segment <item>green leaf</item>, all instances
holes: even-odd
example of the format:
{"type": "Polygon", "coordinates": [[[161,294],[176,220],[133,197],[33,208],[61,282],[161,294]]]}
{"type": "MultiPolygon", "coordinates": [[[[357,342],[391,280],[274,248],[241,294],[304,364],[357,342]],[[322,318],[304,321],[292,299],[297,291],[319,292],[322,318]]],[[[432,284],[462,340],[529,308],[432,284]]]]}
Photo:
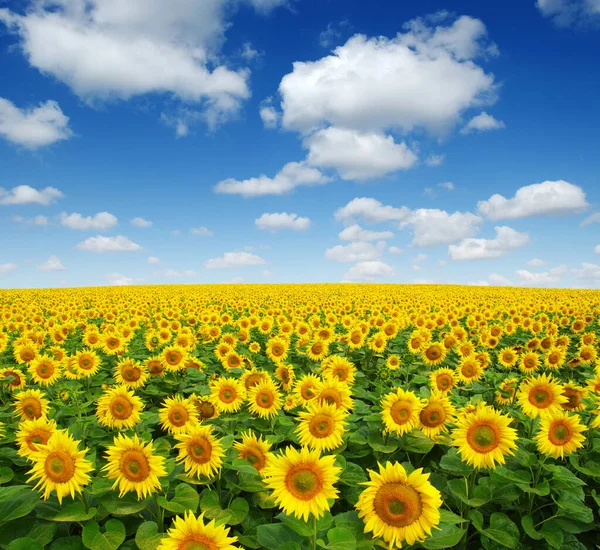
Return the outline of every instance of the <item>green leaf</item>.
{"type": "Polygon", "coordinates": [[[518,528],[506,514],[496,512],[491,515],[490,520],[490,527],[480,531],[482,535],[504,546],[512,549],[516,548],[519,542],[520,532],[518,528]]]}
{"type": "Polygon", "coordinates": [[[198,508],[200,498],[196,490],[188,484],[180,483],[175,487],[175,495],[172,500],[168,501],[165,497],[157,497],[158,504],[163,508],[169,511],[177,514],[181,514],[189,510],[195,513],[198,508]]]}
{"type": "Polygon", "coordinates": [[[39,494],[30,487],[26,485],[16,485],[18,486],[0,487],[0,517],[2,521],[7,522],[25,516],[31,512],[39,501],[39,494]]]}
{"type": "Polygon", "coordinates": [[[440,523],[451,524],[456,524],[465,523],[469,521],[456,514],[448,510],[444,509],[440,509],[440,523]]]}
{"type": "Polygon", "coordinates": [[[560,510],[560,515],[570,518],[583,523],[591,523],[593,520],[593,511],[574,495],[568,492],[561,492],[559,498],[556,502],[560,510]]]}
{"type": "Polygon", "coordinates": [[[301,543],[304,539],[293,531],[280,523],[275,524],[269,524],[257,526],[257,538],[260,545],[269,550],[278,550],[284,544],[291,542],[301,543]]]}
{"type": "Polygon", "coordinates": [[[84,525],[82,535],[82,540],[85,547],[91,550],[116,550],[124,542],[126,535],[125,527],[121,521],[115,519],[111,519],[104,525],[105,531],[101,533],[100,525],[95,521],[88,522],[84,525]]]}
{"type": "Polygon", "coordinates": [[[454,479],[447,482],[447,487],[454,496],[464,503],[475,508],[485,504],[491,500],[491,494],[489,487],[478,485],[473,490],[473,496],[470,498],[467,497],[466,490],[467,490],[464,479],[454,479]]]}
{"type": "Polygon", "coordinates": [[[7,467],[1,467],[0,470],[0,484],[8,483],[9,482],[13,479],[14,475],[14,473],[12,469],[7,467]]]}
{"type": "Polygon", "coordinates": [[[19,538],[12,541],[8,546],[8,550],[43,550],[43,546],[34,539],[27,537],[25,538],[19,538]]]}
{"type": "Polygon", "coordinates": [[[408,452],[412,452],[420,454],[427,454],[435,446],[435,442],[426,436],[420,431],[415,430],[415,431],[404,435],[402,439],[402,449],[408,452]]]}
{"type": "Polygon", "coordinates": [[[516,484],[527,485],[531,484],[531,473],[526,470],[511,470],[505,467],[499,467],[492,471],[492,478],[498,477],[504,480],[510,481],[516,484]]]}
{"type": "Polygon", "coordinates": [[[134,494],[130,492],[125,494],[123,497],[118,498],[116,494],[112,493],[100,499],[101,503],[111,515],[121,516],[135,514],[147,508],[149,500],[147,499],[138,500],[134,494]]]}
{"type": "Polygon", "coordinates": [[[460,541],[466,533],[466,529],[460,528],[455,525],[441,523],[438,527],[440,529],[433,529],[431,537],[427,538],[422,544],[423,547],[429,550],[435,550],[455,547],[460,541]]]}
{"type": "Polygon", "coordinates": [[[562,547],[564,536],[563,532],[560,526],[554,520],[550,520],[545,522],[540,530],[540,533],[551,547],[558,549],[562,547]]]}
{"type": "Polygon", "coordinates": [[[313,531],[312,523],[299,519],[292,515],[288,515],[284,513],[280,513],[275,517],[284,523],[288,527],[298,534],[304,537],[309,537],[312,535],[313,531]]]}
{"type": "Polygon", "coordinates": [[[241,523],[245,519],[248,514],[249,510],[249,505],[246,499],[239,497],[234,499],[227,509],[228,510],[224,510],[230,514],[226,522],[229,525],[237,525],[241,523]]]}
{"type": "Polygon", "coordinates": [[[475,528],[480,532],[483,528],[483,523],[484,521],[482,513],[477,510],[471,510],[468,515],[469,518],[475,528]]]}
{"type": "Polygon", "coordinates": [[[67,537],[62,537],[55,539],[49,547],[49,550],[83,550],[84,546],[82,542],[81,536],[69,536],[67,537]]]}
{"type": "Polygon", "coordinates": [[[333,517],[334,524],[338,527],[342,527],[346,529],[351,531],[356,536],[360,536],[364,534],[364,523],[358,516],[358,511],[349,511],[347,512],[343,512],[333,517]]]}
{"type": "Polygon", "coordinates": [[[135,539],[135,542],[139,550],[155,550],[163,537],[165,535],[158,533],[158,524],[152,521],[146,521],[137,528],[135,539]]]}
{"type": "Polygon", "coordinates": [[[330,550],[354,550],[356,547],[356,540],[354,535],[350,530],[339,527],[335,527],[327,532],[328,543],[327,548],[330,550]]]}
{"type": "Polygon", "coordinates": [[[345,467],[340,477],[340,483],[347,485],[354,486],[367,480],[367,477],[364,471],[360,466],[356,464],[351,462],[347,462],[345,467]]]}
{"type": "Polygon", "coordinates": [[[34,539],[38,543],[43,546],[48,545],[53,539],[58,527],[56,524],[37,519],[32,522],[30,518],[24,520],[14,521],[0,525],[0,546],[5,547],[16,538],[20,538],[25,537],[34,539]]]}
{"type": "Polygon", "coordinates": [[[459,456],[455,448],[451,448],[440,460],[439,465],[442,470],[456,476],[467,476],[471,474],[473,470],[473,468],[462,461],[459,456]]]}
{"type": "Polygon", "coordinates": [[[533,518],[530,514],[522,517],[521,524],[526,534],[531,538],[535,540],[540,540],[544,537],[535,530],[535,526],[533,518]]]}
{"type": "Polygon", "coordinates": [[[545,481],[540,482],[534,487],[527,487],[523,490],[528,493],[532,493],[541,496],[546,496],[550,494],[550,485],[548,481],[544,480],[545,481]]]}
{"type": "Polygon", "coordinates": [[[243,472],[252,475],[256,474],[257,472],[256,468],[247,461],[242,459],[237,458],[233,460],[231,464],[229,465],[229,469],[239,472],[243,472]]]}
{"type": "Polygon", "coordinates": [[[368,434],[367,441],[370,447],[375,451],[388,454],[394,452],[398,447],[395,441],[392,440],[385,443],[379,431],[374,431],[368,434]]]}

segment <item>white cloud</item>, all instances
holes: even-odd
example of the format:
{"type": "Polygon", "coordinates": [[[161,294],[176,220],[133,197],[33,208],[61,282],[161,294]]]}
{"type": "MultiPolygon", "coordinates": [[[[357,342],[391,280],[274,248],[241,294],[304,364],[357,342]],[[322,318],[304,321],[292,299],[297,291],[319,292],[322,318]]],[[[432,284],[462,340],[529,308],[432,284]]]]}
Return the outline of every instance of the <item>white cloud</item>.
{"type": "Polygon", "coordinates": [[[167,269],[154,271],[155,276],[170,278],[187,278],[196,277],[200,274],[195,271],[190,269],[184,270],[177,270],[169,268],[167,269]]]}
{"type": "Polygon", "coordinates": [[[534,258],[527,262],[527,265],[533,267],[537,267],[545,265],[546,262],[543,260],[536,258],[534,258]]]}
{"type": "Polygon", "coordinates": [[[591,24],[598,23],[600,19],[600,0],[536,0],[536,6],[544,17],[551,18],[558,27],[581,26],[587,26],[591,24]]]}
{"type": "MultiPolygon", "coordinates": [[[[168,94],[182,101],[201,106],[207,123],[233,115],[238,111],[242,100],[248,98],[250,93],[247,83],[249,73],[245,68],[235,71],[219,63],[218,55],[228,23],[224,20],[231,2],[224,0],[126,0],[58,0],[50,2],[31,2],[23,15],[0,9],[0,20],[20,38],[20,45],[30,65],[66,84],[82,99],[89,101],[118,98],[126,100],[132,97],[148,94],[168,94]]],[[[276,3],[256,0],[251,3],[260,11],[268,11],[265,6],[272,6],[276,3]]]]}
{"type": "Polygon", "coordinates": [[[191,234],[199,236],[204,236],[209,237],[214,235],[214,233],[207,228],[203,226],[201,226],[196,228],[192,228],[190,231],[191,234]]]}
{"type": "Polygon", "coordinates": [[[587,262],[582,262],[581,268],[573,268],[571,271],[577,278],[587,280],[598,280],[600,283],[600,265],[594,264],[587,262]]]}
{"type": "Polygon", "coordinates": [[[439,166],[444,162],[445,158],[445,154],[435,155],[431,154],[433,155],[430,155],[426,158],[425,163],[429,166],[435,167],[439,166]]]}
{"type": "Polygon", "coordinates": [[[471,213],[455,212],[451,214],[443,210],[435,209],[417,209],[412,212],[409,217],[400,223],[400,228],[410,227],[414,233],[412,245],[426,247],[452,243],[465,238],[473,236],[477,233],[482,222],[482,218],[471,213]]]}
{"type": "Polygon", "coordinates": [[[32,225],[45,226],[49,224],[49,220],[47,216],[39,215],[34,217],[29,218],[18,216],[11,216],[11,220],[17,223],[27,224],[28,225],[32,225]]]}
{"type": "Polygon", "coordinates": [[[160,263],[160,262],[159,258],[151,256],[149,257],[148,258],[148,263],[151,264],[156,264],[160,263]]]}
{"type": "Polygon", "coordinates": [[[17,265],[13,263],[6,263],[4,264],[0,264],[0,274],[11,272],[17,268],[17,265]]]}
{"type": "Polygon", "coordinates": [[[113,273],[105,275],[111,285],[116,286],[126,286],[135,284],[138,282],[142,282],[138,279],[134,279],[118,273],[113,273]]]}
{"type": "Polygon", "coordinates": [[[506,128],[505,127],[505,123],[496,119],[491,115],[490,115],[485,112],[483,112],[472,118],[460,131],[461,134],[467,134],[475,132],[481,132],[506,128]]]}
{"type": "Polygon", "coordinates": [[[46,261],[41,264],[37,265],[37,269],[43,271],[62,271],[67,269],[61,262],[57,256],[52,256],[46,261]]]}
{"type": "Polygon", "coordinates": [[[388,252],[392,254],[401,254],[403,251],[399,247],[395,246],[391,246],[390,248],[389,246],[388,252]]]}
{"type": "Polygon", "coordinates": [[[248,252],[226,252],[223,256],[207,260],[204,264],[204,267],[209,269],[222,268],[228,268],[245,266],[260,265],[267,263],[262,257],[248,252]]]}
{"type": "Polygon", "coordinates": [[[489,275],[488,280],[491,285],[504,286],[510,286],[512,285],[512,281],[505,277],[501,275],[496,273],[493,273],[489,275]]]}
{"type": "Polygon", "coordinates": [[[278,7],[286,6],[289,0],[246,0],[257,12],[262,13],[268,14],[273,10],[278,7]]]}
{"type": "Polygon", "coordinates": [[[307,162],[313,166],[336,169],[344,180],[359,180],[380,177],[396,171],[410,168],[417,162],[417,155],[403,142],[397,144],[392,136],[374,132],[362,132],[354,130],[331,127],[317,131],[302,142],[309,150],[307,162]]]}
{"type": "Polygon", "coordinates": [[[339,233],[340,240],[347,241],[373,241],[394,238],[394,233],[387,231],[373,231],[362,228],[359,224],[355,224],[346,228],[339,233]]]}
{"type": "Polygon", "coordinates": [[[524,286],[556,286],[560,281],[560,275],[566,271],[566,265],[558,271],[555,269],[548,272],[539,272],[535,273],[522,269],[515,271],[519,279],[519,285],[524,286]]]}
{"type": "Polygon", "coordinates": [[[9,100],[0,97],[0,136],[12,143],[31,149],[35,149],[50,145],[56,142],[69,139],[73,134],[68,125],[70,118],[64,115],[57,102],[51,100],[41,103],[37,107],[20,109],[9,100]]]}
{"type": "Polygon", "coordinates": [[[455,190],[455,187],[453,183],[451,182],[443,182],[438,184],[438,187],[442,188],[448,191],[452,191],[455,190]]]}
{"type": "Polygon", "coordinates": [[[272,129],[277,128],[279,123],[280,115],[272,105],[273,97],[269,97],[261,102],[259,109],[259,114],[265,128],[272,129]]]}
{"type": "Polygon", "coordinates": [[[113,215],[107,212],[100,212],[93,216],[84,217],[78,213],[68,214],[64,212],[60,216],[61,224],[72,229],[83,230],[105,230],[115,226],[118,222],[118,219],[113,215]]]}
{"type": "Polygon", "coordinates": [[[136,217],[132,219],[131,218],[130,222],[133,226],[141,228],[145,228],[150,227],[153,223],[153,222],[140,217],[136,217]]]}
{"type": "Polygon", "coordinates": [[[392,129],[407,132],[419,127],[438,135],[453,127],[466,109],[493,103],[496,95],[493,75],[487,74],[476,62],[476,58],[487,56],[491,51],[486,40],[486,28],[480,20],[465,16],[452,21],[447,17],[437,17],[436,21],[419,18],[404,24],[404,31],[392,38],[355,35],[329,55],[313,62],[295,62],[291,73],[282,78],[279,89],[282,97],[283,127],[305,133],[330,125],[353,130],[376,132],[392,129]]]}
{"type": "Polygon", "coordinates": [[[39,191],[27,185],[20,185],[8,190],[0,186],[0,205],[16,205],[35,204],[47,206],[64,196],[61,191],[53,187],[47,187],[39,191]]]}
{"type": "Polygon", "coordinates": [[[499,194],[495,194],[486,201],[479,201],[478,210],[480,214],[492,220],[511,219],[542,215],[558,215],[576,213],[587,207],[585,192],[579,187],[562,180],[556,181],[547,181],[522,187],[518,190],[513,198],[507,199],[499,194]]]}
{"type": "Polygon", "coordinates": [[[242,46],[241,57],[247,61],[251,61],[262,56],[261,52],[260,52],[253,47],[251,42],[247,41],[242,46]]]}
{"type": "Polygon", "coordinates": [[[581,222],[580,226],[582,227],[593,224],[598,223],[600,223],[600,212],[596,212],[587,217],[581,222]]]}
{"type": "Polygon", "coordinates": [[[361,262],[375,260],[380,258],[386,246],[385,241],[381,241],[374,245],[368,242],[353,242],[346,245],[337,245],[331,248],[326,249],[324,257],[328,260],[339,262],[361,262]]]}
{"type": "Polygon", "coordinates": [[[425,187],[427,188],[424,188],[423,195],[431,199],[435,199],[438,196],[434,189],[429,187],[425,187]]]}
{"type": "Polygon", "coordinates": [[[504,256],[512,249],[520,248],[526,245],[530,242],[530,238],[528,234],[518,232],[511,228],[504,226],[495,227],[496,235],[496,239],[470,238],[465,239],[456,245],[449,245],[449,255],[454,260],[470,260],[494,258],[499,258],[504,256]]]}
{"type": "Polygon", "coordinates": [[[294,213],[289,214],[285,212],[281,213],[265,213],[254,221],[255,225],[262,230],[270,230],[275,231],[279,229],[289,229],[297,231],[303,231],[309,229],[311,221],[308,217],[300,217],[294,213]]]}
{"type": "Polygon", "coordinates": [[[388,277],[394,274],[394,269],[390,266],[382,261],[378,260],[360,262],[353,266],[344,274],[343,279],[346,281],[370,282],[382,278],[388,277]]]}
{"type": "Polygon", "coordinates": [[[404,206],[397,208],[388,205],[384,205],[376,199],[363,197],[364,198],[356,198],[352,200],[345,206],[338,209],[335,213],[335,220],[345,220],[361,218],[370,223],[375,223],[389,221],[396,221],[400,222],[406,220],[411,214],[411,210],[404,206]]]}
{"type": "Polygon", "coordinates": [[[289,162],[272,178],[265,175],[244,180],[236,180],[232,178],[227,179],[220,182],[214,187],[215,192],[225,194],[237,194],[247,197],[269,195],[282,195],[291,191],[297,187],[306,185],[308,186],[322,184],[329,182],[332,178],[324,176],[318,169],[307,166],[305,162],[289,162]]]}
{"type": "Polygon", "coordinates": [[[119,235],[115,237],[106,237],[102,236],[90,237],[81,243],[77,244],[77,248],[97,253],[114,252],[125,252],[141,250],[141,246],[131,241],[131,240],[124,236],[119,235]]]}

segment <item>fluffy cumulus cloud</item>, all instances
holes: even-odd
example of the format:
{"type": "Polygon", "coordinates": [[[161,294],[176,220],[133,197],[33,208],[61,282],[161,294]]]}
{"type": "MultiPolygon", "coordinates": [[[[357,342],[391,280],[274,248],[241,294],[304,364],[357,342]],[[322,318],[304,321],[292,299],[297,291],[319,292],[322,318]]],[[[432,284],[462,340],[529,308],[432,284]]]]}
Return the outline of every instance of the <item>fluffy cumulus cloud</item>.
{"type": "Polygon", "coordinates": [[[447,244],[475,235],[479,230],[483,218],[468,212],[455,212],[451,214],[443,210],[435,209],[417,209],[412,211],[409,217],[400,223],[400,228],[412,228],[414,236],[411,245],[423,247],[447,244]]]}
{"type": "Polygon", "coordinates": [[[259,114],[265,128],[272,129],[277,128],[279,121],[280,115],[276,110],[273,105],[273,97],[269,97],[261,102],[259,109],[259,114]]]}
{"type": "Polygon", "coordinates": [[[192,235],[209,237],[213,236],[213,232],[207,228],[203,226],[193,228],[189,231],[192,235]]]}
{"type": "Polygon", "coordinates": [[[545,265],[546,262],[542,260],[537,258],[533,258],[527,262],[527,265],[533,267],[539,267],[545,265]]]}
{"type": "MultiPolygon", "coordinates": [[[[239,3],[232,0],[104,0],[55,0],[51,2],[31,0],[23,15],[0,8],[0,19],[16,37],[31,66],[65,83],[81,98],[90,102],[109,99],[126,99],[151,93],[166,94],[179,100],[179,105],[193,105],[210,126],[235,114],[250,93],[248,85],[249,71],[245,69],[233,70],[223,63],[219,53],[228,25],[226,18],[239,3]]],[[[247,0],[258,12],[267,12],[284,3],[280,0],[247,0]]]]}
{"type": "Polygon", "coordinates": [[[530,236],[526,233],[521,233],[507,226],[500,226],[495,228],[496,235],[496,239],[472,238],[463,239],[459,244],[449,246],[449,255],[454,260],[471,260],[497,258],[505,256],[510,250],[520,248],[526,245],[530,242],[530,236]]]}
{"type": "Polygon", "coordinates": [[[373,260],[369,261],[363,261],[358,263],[353,266],[344,274],[343,279],[344,281],[353,282],[374,282],[380,279],[392,276],[394,273],[394,268],[380,260],[373,260]]]}
{"type": "Polygon", "coordinates": [[[595,264],[588,262],[582,262],[581,267],[579,268],[574,268],[571,270],[574,276],[580,279],[585,281],[590,282],[600,283],[600,265],[595,264]]]}
{"type": "Polygon", "coordinates": [[[363,132],[355,130],[330,127],[316,132],[304,140],[304,145],[309,151],[307,159],[309,164],[323,168],[329,168],[336,169],[343,180],[359,180],[383,176],[396,171],[410,168],[417,162],[417,155],[403,142],[397,144],[392,136],[376,132],[363,132]]]}
{"type": "Polygon", "coordinates": [[[4,264],[0,264],[0,274],[4,274],[13,271],[18,267],[15,263],[2,263],[4,264]]]}
{"type": "Polygon", "coordinates": [[[279,229],[289,229],[297,231],[303,231],[309,229],[311,221],[308,217],[301,217],[294,213],[289,213],[283,212],[281,213],[265,213],[254,221],[255,224],[259,229],[275,231],[279,229]]]}
{"type": "Polygon", "coordinates": [[[0,136],[12,143],[31,149],[35,149],[50,145],[56,142],[66,140],[72,136],[72,132],[69,127],[69,118],[62,111],[57,102],[50,100],[30,108],[19,108],[7,99],[0,98],[0,136]]]}
{"type": "Polygon", "coordinates": [[[495,194],[487,200],[478,202],[478,210],[480,214],[492,220],[513,219],[533,216],[556,215],[565,215],[579,212],[588,206],[585,193],[580,187],[562,180],[556,181],[547,181],[522,187],[517,190],[514,197],[508,199],[499,194],[495,194]]]}
{"type": "Polygon", "coordinates": [[[219,182],[214,188],[215,192],[223,194],[237,194],[246,197],[269,195],[282,195],[288,193],[297,187],[302,186],[309,186],[323,184],[331,181],[331,178],[326,176],[319,170],[313,167],[308,166],[305,162],[289,162],[273,177],[269,177],[263,174],[259,176],[243,180],[238,180],[231,178],[219,182]]]}
{"type": "Polygon", "coordinates": [[[83,230],[105,230],[115,226],[118,222],[118,219],[113,215],[107,212],[100,212],[93,216],[89,216],[85,217],[78,213],[68,214],[64,212],[60,216],[60,221],[62,225],[72,229],[83,230]]]}
{"type": "Polygon", "coordinates": [[[351,242],[347,245],[337,245],[325,251],[325,259],[338,262],[359,262],[375,260],[380,258],[386,246],[385,242],[381,241],[374,245],[368,242],[351,242]]]}
{"type": "Polygon", "coordinates": [[[498,120],[485,112],[483,112],[475,116],[461,129],[461,134],[467,134],[475,132],[482,132],[506,128],[504,122],[498,120]]]}
{"type": "Polygon", "coordinates": [[[561,282],[561,277],[568,273],[568,269],[566,265],[562,265],[545,272],[532,272],[528,270],[521,269],[516,271],[519,281],[519,285],[524,286],[542,286],[547,287],[552,286],[556,286],[561,282]]]}
{"type": "Polygon", "coordinates": [[[130,223],[134,226],[140,228],[146,228],[152,226],[153,222],[140,217],[136,217],[132,219],[131,218],[130,223]]]}
{"type": "Polygon", "coordinates": [[[226,252],[223,256],[207,260],[204,264],[205,268],[211,269],[230,268],[246,266],[262,265],[267,262],[261,257],[252,253],[246,252],[226,252]]]}
{"type": "Polygon", "coordinates": [[[49,220],[48,217],[41,215],[32,217],[12,216],[11,219],[13,222],[18,223],[29,225],[45,226],[49,224],[49,220]]]}
{"type": "Polygon", "coordinates": [[[159,277],[172,278],[189,278],[196,277],[200,274],[195,271],[190,269],[182,270],[177,270],[170,268],[166,268],[168,269],[154,271],[154,275],[159,277]]]}
{"type": "Polygon", "coordinates": [[[20,185],[8,190],[0,186],[0,205],[23,205],[34,204],[46,206],[51,204],[64,196],[61,191],[53,187],[48,187],[38,190],[27,185],[20,185]]]}
{"type": "Polygon", "coordinates": [[[51,256],[47,261],[40,264],[36,266],[38,270],[45,271],[63,271],[67,269],[61,262],[57,256],[51,256]]]}
{"type": "Polygon", "coordinates": [[[373,231],[362,228],[359,224],[353,224],[340,232],[339,235],[340,240],[347,241],[373,241],[385,239],[389,239],[394,237],[394,233],[387,231],[373,231]]]}
{"type": "Polygon", "coordinates": [[[109,237],[101,236],[91,237],[78,244],[76,248],[97,253],[116,252],[129,252],[141,250],[141,246],[122,235],[120,235],[113,237],[109,237]]]}
{"type": "Polygon", "coordinates": [[[537,0],[536,5],[538,9],[544,17],[551,18],[556,25],[560,27],[567,27],[575,25],[583,27],[600,23],[600,0],[537,0]]]}
{"type": "Polygon", "coordinates": [[[363,197],[353,199],[345,206],[338,209],[335,213],[335,219],[339,221],[343,221],[361,218],[370,223],[376,223],[390,221],[395,221],[399,222],[404,221],[411,215],[411,210],[404,206],[398,208],[386,205],[375,199],[363,197]]]}
{"type": "Polygon", "coordinates": [[[148,263],[151,264],[155,264],[153,265],[160,263],[160,259],[156,257],[152,256],[148,257],[148,263]]]}
{"type": "Polygon", "coordinates": [[[142,281],[124,275],[119,273],[106,274],[106,278],[111,285],[116,286],[126,286],[135,284],[142,281]]]}

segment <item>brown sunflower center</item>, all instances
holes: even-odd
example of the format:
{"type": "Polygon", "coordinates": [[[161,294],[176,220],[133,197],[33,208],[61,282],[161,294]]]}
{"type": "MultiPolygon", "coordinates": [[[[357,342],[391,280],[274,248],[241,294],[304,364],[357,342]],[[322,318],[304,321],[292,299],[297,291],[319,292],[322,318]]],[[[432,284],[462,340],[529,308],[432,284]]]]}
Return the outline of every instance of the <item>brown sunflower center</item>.
{"type": "Polygon", "coordinates": [[[126,365],[122,367],[121,372],[122,377],[129,382],[134,382],[140,379],[141,375],[141,370],[137,367],[130,365],[126,365]]]}
{"type": "Polygon", "coordinates": [[[472,449],[480,453],[488,453],[494,450],[500,443],[500,436],[496,427],[490,424],[477,424],[470,427],[467,433],[466,439],[472,449]]]}
{"type": "Polygon", "coordinates": [[[192,459],[195,463],[203,464],[210,461],[212,454],[212,446],[208,439],[204,437],[197,437],[191,439],[188,444],[188,454],[192,459]]]}
{"type": "Polygon", "coordinates": [[[392,405],[390,409],[390,414],[395,423],[399,425],[402,425],[406,423],[410,420],[412,412],[412,408],[409,402],[405,401],[399,400],[392,405]]]}
{"type": "Polygon", "coordinates": [[[229,404],[236,400],[237,395],[236,391],[231,387],[228,386],[221,389],[219,393],[219,397],[220,401],[226,404],[229,404]]]}
{"type": "Polygon", "coordinates": [[[180,352],[176,351],[172,351],[166,354],[166,361],[169,365],[174,366],[178,365],[181,361],[182,359],[182,355],[180,352]]]}
{"type": "Polygon", "coordinates": [[[183,427],[189,419],[189,414],[186,408],[181,405],[177,404],[172,406],[171,406],[168,412],[168,418],[171,424],[177,427],[183,427]]]}
{"type": "Polygon", "coordinates": [[[297,499],[306,501],[312,499],[321,491],[323,484],[322,480],[318,472],[309,465],[300,464],[294,467],[287,473],[285,481],[287,489],[292,496],[297,499]]]}
{"type": "Polygon", "coordinates": [[[120,472],[131,482],[142,482],[148,478],[150,474],[150,465],[147,458],[143,452],[136,449],[131,449],[124,452],[120,460],[119,465],[120,472]]]}
{"type": "Polygon", "coordinates": [[[332,389],[327,389],[323,391],[319,397],[320,401],[327,403],[329,405],[335,405],[339,408],[342,402],[342,398],[340,394],[335,389],[331,388],[332,389]]]}
{"type": "Polygon", "coordinates": [[[441,354],[441,353],[440,349],[436,346],[432,346],[427,349],[425,354],[428,359],[431,360],[436,360],[440,358],[441,354]]]}
{"type": "Polygon", "coordinates": [[[75,463],[72,457],[67,452],[60,450],[55,450],[48,455],[45,461],[44,468],[46,476],[54,483],[66,483],[72,479],[75,473],[75,463]]]}
{"type": "Polygon", "coordinates": [[[327,415],[323,414],[317,414],[310,420],[308,428],[311,434],[312,435],[317,438],[324,438],[329,436],[333,433],[335,426],[334,419],[327,415]]]}
{"type": "Polygon", "coordinates": [[[380,487],[375,496],[373,503],[374,510],[379,518],[385,523],[393,527],[406,527],[411,525],[420,518],[422,511],[422,507],[421,498],[418,492],[411,486],[395,482],[390,482],[380,487]]]}
{"type": "Polygon", "coordinates": [[[89,370],[93,368],[93,362],[91,358],[87,356],[82,356],[78,362],[78,365],[81,369],[85,370],[89,370]]]}
{"type": "Polygon", "coordinates": [[[26,443],[30,450],[35,451],[37,450],[37,445],[41,444],[44,445],[46,444],[51,436],[51,433],[44,430],[39,429],[31,432],[26,438],[26,443]]]}
{"type": "Polygon", "coordinates": [[[253,448],[248,448],[242,453],[241,457],[249,462],[258,471],[262,470],[266,463],[266,459],[263,453],[257,448],[251,447],[253,448]]]}
{"type": "Polygon", "coordinates": [[[269,409],[274,403],[275,398],[271,391],[265,389],[260,391],[256,393],[255,401],[256,405],[262,408],[269,409]]]}
{"type": "Polygon", "coordinates": [[[212,540],[204,537],[199,537],[199,540],[194,539],[190,540],[186,540],[179,544],[179,550],[216,550],[220,547],[212,540]]]}
{"type": "Polygon", "coordinates": [[[424,426],[434,428],[440,426],[445,423],[446,417],[446,412],[443,406],[438,404],[428,404],[420,413],[420,421],[424,426]]]}
{"type": "Polygon", "coordinates": [[[562,446],[568,443],[572,437],[572,433],[569,425],[561,421],[559,421],[552,424],[548,432],[548,437],[551,443],[557,446],[562,446]]]}
{"type": "Polygon", "coordinates": [[[133,411],[133,405],[127,397],[123,396],[116,396],[111,400],[110,407],[111,415],[120,420],[124,420],[128,419],[131,415],[133,411]]]}
{"type": "Polygon", "coordinates": [[[195,406],[197,410],[201,419],[206,420],[214,417],[216,410],[214,406],[208,401],[202,401],[195,406]]]}
{"type": "Polygon", "coordinates": [[[461,371],[462,375],[466,378],[471,378],[475,376],[477,370],[475,366],[471,363],[466,363],[461,367],[461,371]]]}
{"type": "Polygon", "coordinates": [[[36,370],[37,374],[40,378],[45,379],[51,378],[54,373],[55,369],[53,364],[49,362],[43,362],[38,365],[36,370]]]}
{"type": "Polygon", "coordinates": [[[40,401],[35,398],[31,397],[23,400],[22,405],[22,409],[24,414],[30,419],[36,419],[42,417],[42,406],[40,401]]]}
{"type": "Polygon", "coordinates": [[[553,401],[553,397],[551,393],[548,389],[542,388],[535,388],[529,392],[529,402],[537,408],[543,409],[549,407],[553,401]]]}
{"type": "Polygon", "coordinates": [[[303,399],[307,400],[307,401],[312,399],[315,397],[314,386],[310,384],[304,384],[300,389],[300,393],[303,399]]]}
{"type": "Polygon", "coordinates": [[[436,383],[438,390],[445,391],[453,387],[453,380],[451,376],[447,373],[443,373],[436,377],[436,383]]]}

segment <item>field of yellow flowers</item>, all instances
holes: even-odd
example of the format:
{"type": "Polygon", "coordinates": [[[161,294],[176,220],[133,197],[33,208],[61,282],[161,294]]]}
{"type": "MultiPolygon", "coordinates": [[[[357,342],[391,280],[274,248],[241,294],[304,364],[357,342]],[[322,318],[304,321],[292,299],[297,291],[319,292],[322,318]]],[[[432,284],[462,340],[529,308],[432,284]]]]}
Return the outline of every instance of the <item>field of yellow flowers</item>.
{"type": "Polygon", "coordinates": [[[10,550],[113,550],[117,549],[208,550],[240,548],[278,550],[346,550],[380,548],[588,549],[600,543],[600,361],[600,291],[436,286],[362,285],[215,285],[1,291],[0,296],[0,547],[10,550]]]}

